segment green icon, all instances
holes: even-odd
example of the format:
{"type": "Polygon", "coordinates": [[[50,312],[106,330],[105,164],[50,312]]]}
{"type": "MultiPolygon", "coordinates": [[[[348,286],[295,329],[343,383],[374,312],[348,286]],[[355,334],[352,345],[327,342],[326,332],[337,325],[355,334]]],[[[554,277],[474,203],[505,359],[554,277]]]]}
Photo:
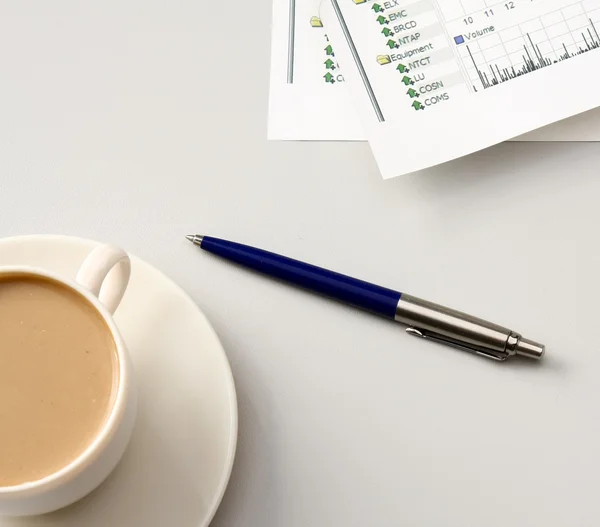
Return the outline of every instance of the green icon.
{"type": "Polygon", "coordinates": [[[327,59],[324,63],[327,69],[334,70],[336,69],[335,63],[330,59],[327,59]]]}
{"type": "Polygon", "coordinates": [[[407,92],[408,95],[412,98],[419,97],[419,93],[412,88],[410,88],[407,92]]]}
{"type": "Polygon", "coordinates": [[[383,12],[384,12],[384,9],[379,4],[375,3],[372,7],[372,11],[373,9],[376,13],[383,12]]]}
{"type": "Polygon", "coordinates": [[[414,84],[414,83],[408,76],[404,76],[402,80],[403,83],[407,86],[414,84]]]}
{"type": "Polygon", "coordinates": [[[326,54],[329,56],[335,56],[333,49],[331,45],[328,45],[325,49],[326,54]]]}
{"type": "Polygon", "coordinates": [[[412,104],[412,107],[416,110],[424,110],[424,106],[418,101],[414,101],[412,104]]]}
{"type": "Polygon", "coordinates": [[[335,83],[334,76],[329,72],[324,75],[325,82],[332,84],[334,84],[335,83]]]}
{"type": "Polygon", "coordinates": [[[388,19],[380,15],[376,20],[378,21],[380,25],[388,24],[389,23],[388,19]]]}
{"type": "Polygon", "coordinates": [[[381,32],[383,34],[387,37],[390,37],[394,35],[393,30],[392,32],[389,28],[385,27],[381,32]]]}
{"type": "Polygon", "coordinates": [[[399,46],[396,42],[392,40],[388,40],[387,45],[390,49],[398,48],[399,46]]]}
{"type": "Polygon", "coordinates": [[[395,68],[401,73],[406,73],[410,71],[404,64],[400,64],[395,68]]]}

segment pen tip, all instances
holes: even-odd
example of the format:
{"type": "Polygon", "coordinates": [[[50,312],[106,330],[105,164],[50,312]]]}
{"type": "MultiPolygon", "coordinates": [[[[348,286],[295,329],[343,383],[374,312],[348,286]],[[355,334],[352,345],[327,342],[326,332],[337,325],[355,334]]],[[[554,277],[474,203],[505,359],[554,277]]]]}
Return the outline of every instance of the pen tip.
{"type": "Polygon", "coordinates": [[[199,247],[201,247],[204,237],[205,236],[197,235],[186,235],[186,239],[193,243],[195,245],[199,247]]]}

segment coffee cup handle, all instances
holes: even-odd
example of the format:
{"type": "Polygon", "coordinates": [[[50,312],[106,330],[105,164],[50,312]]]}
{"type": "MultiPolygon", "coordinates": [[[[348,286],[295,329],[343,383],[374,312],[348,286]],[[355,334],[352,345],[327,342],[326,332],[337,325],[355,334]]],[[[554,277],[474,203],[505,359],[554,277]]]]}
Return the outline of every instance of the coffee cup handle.
{"type": "Polygon", "coordinates": [[[76,280],[80,285],[88,289],[95,295],[111,314],[115,312],[121,301],[129,283],[131,268],[130,257],[121,249],[108,245],[101,245],[93,250],[83,263],[77,275],[76,280]]]}

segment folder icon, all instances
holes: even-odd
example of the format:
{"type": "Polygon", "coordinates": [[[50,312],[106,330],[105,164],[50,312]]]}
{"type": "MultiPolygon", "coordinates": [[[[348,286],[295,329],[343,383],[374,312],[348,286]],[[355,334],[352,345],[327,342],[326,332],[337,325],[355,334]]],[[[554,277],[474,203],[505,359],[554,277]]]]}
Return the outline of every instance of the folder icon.
{"type": "Polygon", "coordinates": [[[381,65],[386,65],[391,63],[391,59],[389,55],[381,55],[377,56],[377,62],[381,65]]]}
{"type": "Polygon", "coordinates": [[[311,17],[310,22],[311,27],[316,28],[322,28],[323,26],[322,22],[320,18],[316,16],[312,16],[314,17],[311,17]]]}
{"type": "Polygon", "coordinates": [[[366,2],[366,0],[353,0],[355,4],[362,4],[366,2]]]}

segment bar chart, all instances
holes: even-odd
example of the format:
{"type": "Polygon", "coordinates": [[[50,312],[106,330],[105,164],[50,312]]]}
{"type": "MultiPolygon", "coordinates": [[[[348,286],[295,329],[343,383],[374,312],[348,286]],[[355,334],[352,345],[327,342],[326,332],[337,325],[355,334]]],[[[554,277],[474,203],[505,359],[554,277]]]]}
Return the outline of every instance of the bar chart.
{"type": "MultiPolygon", "coordinates": [[[[546,10],[549,5],[537,0],[528,0],[529,7],[518,12],[516,1],[512,12],[500,15],[490,7],[477,15],[469,14],[447,24],[449,36],[453,40],[465,74],[475,92],[483,90],[589,52],[600,49],[600,2],[592,0],[554,2],[554,6],[563,4],[559,9],[546,10]],[[539,16],[521,17],[521,12],[528,16],[539,11],[539,16]],[[493,17],[493,22],[485,19],[493,17]]],[[[482,4],[497,4],[504,10],[507,2],[499,3],[495,0],[451,0],[444,3],[447,15],[450,8],[478,7],[482,4]]]]}

